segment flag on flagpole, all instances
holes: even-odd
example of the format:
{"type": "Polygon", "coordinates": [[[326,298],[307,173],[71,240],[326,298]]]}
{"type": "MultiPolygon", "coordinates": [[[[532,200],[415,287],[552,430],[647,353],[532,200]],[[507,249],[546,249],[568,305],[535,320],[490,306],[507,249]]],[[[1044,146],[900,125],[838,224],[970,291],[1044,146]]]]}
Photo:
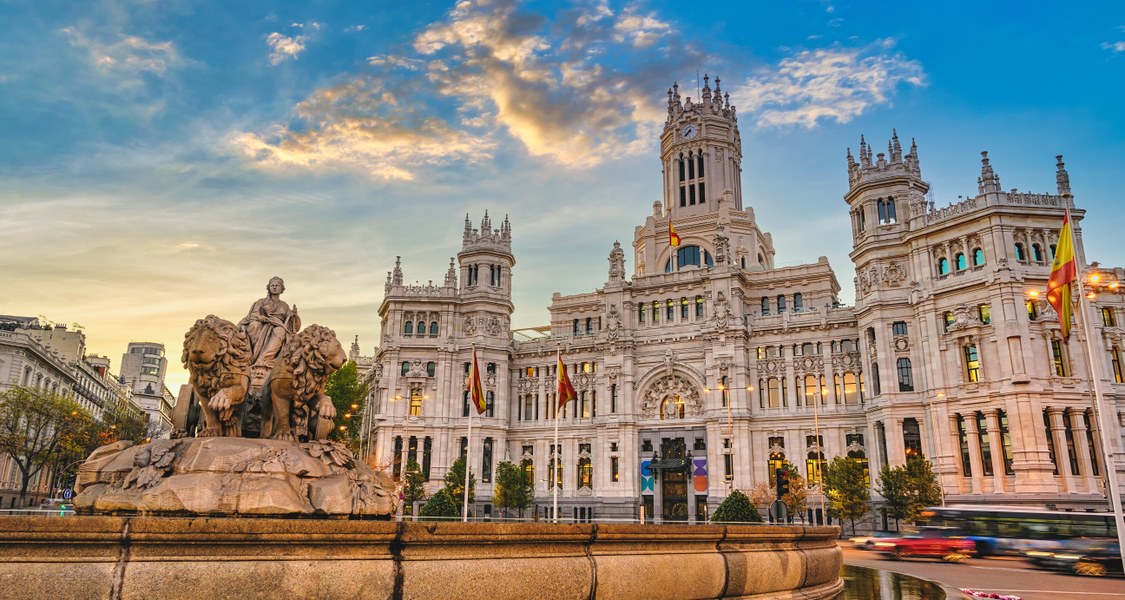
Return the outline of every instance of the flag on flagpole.
{"type": "Polygon", "coordinates": [[[1057,313],[1061,329],[1062,338],[1065,344],[1069,338],[1073,313],[1071,283],[1076,280],[1077,272],[1069,215],[1068,213],[1064,218],[1059,234],[1047,288],[1047,300],[1057,313]]]}
{"type": "Polygon", "coordinates": [[[466,383],[466,389],[469,391],[470,399],[477,411],[478,415],[483,413],[487,408],[487,404],[482,386],[476,352],[474,347],[472,361],[469,374],[466,383]]]}
{"type": "Polygon", "coordinates": [[[681,242],[680,236],[675,232],[673,224],[671,219],[669,219],[668,227],[669,239],[669,244],[674,247],[679,246],[681,242]]]}
{"type": "Polygon", "coordinates": [[[569,401],[576,399],[577,395],[567,373],[566,367],[561,359],[561,354],[557,354],[557,377],[558,399],[558,406],[560,409],[569,401]]]}

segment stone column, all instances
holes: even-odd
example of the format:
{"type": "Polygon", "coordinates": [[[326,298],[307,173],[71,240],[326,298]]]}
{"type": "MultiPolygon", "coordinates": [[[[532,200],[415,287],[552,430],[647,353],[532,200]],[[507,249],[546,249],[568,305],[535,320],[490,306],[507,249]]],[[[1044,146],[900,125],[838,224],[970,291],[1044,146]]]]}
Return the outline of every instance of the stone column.
{"type": "Polygon", "coordinates": [[[1083,417],[1083,413],[1071,411],[1069,415],[1075,443],[1075,449],[1078,457],[1082,482],[1089,493],[1097,493],[1098,489],[1096,479],[1093,473],[1093,468],[1090,459],[1090,450],[1087,438],[1087,428],[1083,417]]]}
{"type": "Polygon", "coordinates": [[[895,418],[890,420],[893,424],[886,432],[887,437],[888,463],[895,466],[901,465],[905,465],[905,451],[903,439],[903,418],[895,418]]]}
{"type": "Polygon", "coordinates": [[[1063,419],[1063,409],[1054,407],[1049,407],[1048,411],[1055,454],[1056,467],[1063,482],[1063,492],[1072,493],[1076,490],[1074,480],[1070,467],[1065,438],[1065,425],[1063,419]]]}
{"type": "Polygon", "coordinates": [[[987,432],[991,453],[991,459],[993,470],[993,493],[997,494],[1005,492],[1005,474],[1002,442],[999,421],[999,416],[997,410],[991,410],[986,413],[987,425],[987,432]]]}
{"type": "Polygon", "coordinates": [[[970,494],[983,494],[984,473],[981,458],[981,447],[979,442],[977,421],[974,413],[970,413],[964,416],[963,422],[969,448],[970,462],[972,473],[970,480],[970,494]]]}

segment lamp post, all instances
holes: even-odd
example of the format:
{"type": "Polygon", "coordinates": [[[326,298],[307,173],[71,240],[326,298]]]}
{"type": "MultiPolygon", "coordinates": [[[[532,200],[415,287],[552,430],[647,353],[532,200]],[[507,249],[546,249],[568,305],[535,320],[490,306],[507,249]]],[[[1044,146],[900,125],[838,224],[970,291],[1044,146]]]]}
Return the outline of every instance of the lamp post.
{"type": "Polygon", "coordinates": [[[1109,430],[1115,428],[1111,417],[1115,418],[1116,411],[1105,412],[1102,404],[1103,400],[1100,383],[1100,374],[1099,361],[1095,358],[1090,323],[1092,308],[1090,301],[1096,298],[1099,291],[1119,292],[1122,288],[1120,282],[1101,273],[1096,262],[1090,264],[1090,269],[1077,278],[1080,310],[1079,315],[1085,339],[1087,362],[1094,394],[1094,414],[1099,430],[1103,461],[1105,468],[1107,493],[1114,515],[1120,552],[1122,553],[1122,563],[1125,568],[1125,521],[1123,517],[1121,499],[1118,484],[1115,458],[1119,437],[1110,444],[1109,430]]]}

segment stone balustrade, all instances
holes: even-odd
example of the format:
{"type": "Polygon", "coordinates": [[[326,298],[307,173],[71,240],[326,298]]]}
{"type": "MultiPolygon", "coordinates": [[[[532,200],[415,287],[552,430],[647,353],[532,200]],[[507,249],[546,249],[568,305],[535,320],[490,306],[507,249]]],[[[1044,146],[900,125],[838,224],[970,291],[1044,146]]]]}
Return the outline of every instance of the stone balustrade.
{"type": "Polygon", "coordinates": [[[449,598],[498,600],[531,598],[688,599],[692,598],[803,599],[835,598],[843,589],[837,527],[769,526],[496,523],[351,521],[346,520],[116,517],[9,517],[0,522],[0,576],[8,600],[70,597],[119,599],[290,598],[449,598]]]}

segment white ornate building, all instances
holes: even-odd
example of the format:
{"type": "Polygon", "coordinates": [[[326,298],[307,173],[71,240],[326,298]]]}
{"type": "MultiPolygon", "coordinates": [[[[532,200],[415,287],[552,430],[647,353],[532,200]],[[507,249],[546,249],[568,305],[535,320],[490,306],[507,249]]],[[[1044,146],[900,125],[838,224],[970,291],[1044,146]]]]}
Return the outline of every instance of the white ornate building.
{"type": "MultiPolygon", "coordinates": [[[[1044,290],[1070,185],[1060,156],[1057,165],[1058,195],[1004,192],[985,154],[977,197],[935,210],[914,142],[904,155],[896,133],[883,154],[860,141],[858,163],[848,151],[846,204],[851,215],[856,306],[839,304],[840,285],[826,258],[799,266],[775,267],[772,237],[758,227],[752,207],[743,206],[740,138],[735,109],[716,87],[704,86],[698,104],[669,89],[667,121],[660,139],[664,197],[633,235],[631,278],[626,269],[626,250],[614,242],[605,286],[591,293],[552,297],[550,326],[512,331],[512,229],[506,217],[497,230],[486,213],[478,229],[466,218],[461,248],[441,285],[406,286],[397,259],[379,310],[383,335],[369,377],[373,387],[366,416],[365,455],[397,472],[405,455],[418,462],[434,488],[464,447],[468,410],[463,380],[475,345],[484,372],[489,411],[475,422],[469,463],[478,478],[477,513],[488,514],[496,462],[519,462],[534,481],[539,514],[550,505],[550,486],[559,482],[563,518],[635,518],[643,512],[664,520],[699,520],[728,494],[729,484],[741,489],[770,480],[774,468],[787,459],[815,482],[821,463],[841,454],[866,463],[873,473],[919,452],[934,461],[949,502],[1018,504],[1104,510],[1103,464],[1081,329],[1063,346],[1054,312],[1032,292],[1044,290]],[[556,351],[560,349],[579,396],[562,414],[559,449],[553,447],[556,351]],[[683,241],[670,247],[669,222],[683,241]]],[[[1094,305],[1095,356],[1112,413],[1110,438],[1118,440],[1125,386],[1120,365],[1125,305],[1116,294],[1105,294],[1094,305]]],[[[1084,262],[1081,229],[1075,227],[1076,256],[1084,262]]],[[[1073,209],[1077,225],[1085,211],[1073,209]]]]}

